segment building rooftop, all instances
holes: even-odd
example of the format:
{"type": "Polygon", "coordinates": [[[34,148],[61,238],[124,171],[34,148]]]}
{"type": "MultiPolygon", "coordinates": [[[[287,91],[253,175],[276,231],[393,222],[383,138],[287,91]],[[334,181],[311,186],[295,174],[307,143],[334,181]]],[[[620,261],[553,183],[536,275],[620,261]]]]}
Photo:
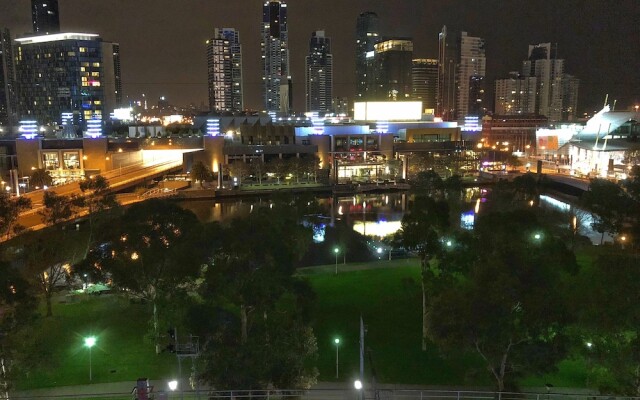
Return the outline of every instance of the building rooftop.
{"type": "Polygon", "coordinates": [[[30,36],[18,38],[14,39],[21,44],[32,44],[49,42],[67,40],[94,40],[100,36],[98,34],[86,33],[73,33],[70,32],[66,33],[60,33],[43,35],[35,36],[30,36]]]}

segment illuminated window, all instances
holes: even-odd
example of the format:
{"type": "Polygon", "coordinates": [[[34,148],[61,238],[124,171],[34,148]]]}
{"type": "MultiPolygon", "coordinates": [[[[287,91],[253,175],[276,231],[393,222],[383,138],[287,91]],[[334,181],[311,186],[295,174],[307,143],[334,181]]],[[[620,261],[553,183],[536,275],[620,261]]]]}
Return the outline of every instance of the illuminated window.
{"type": "Polygon", "coordinates": [[[60,166],[59,160],[59,156],[58,152],[43,152],[42,155],[42,164],[45,170],[55,170],[59,168],[60,166]]]}

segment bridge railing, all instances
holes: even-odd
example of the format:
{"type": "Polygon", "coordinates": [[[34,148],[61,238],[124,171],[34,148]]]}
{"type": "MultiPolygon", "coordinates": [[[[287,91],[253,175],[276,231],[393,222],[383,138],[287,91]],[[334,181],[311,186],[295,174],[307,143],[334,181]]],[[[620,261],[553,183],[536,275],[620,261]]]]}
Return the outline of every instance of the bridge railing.
{"type": "MultiPolygon", "coordinates": [[[[362,392],[362,400],[640,400],[640,397],[619,397],[595,395],[586,393],[576,394],[566,393],[525,393],[478,391],[430,390],[398,389],[383,389],[375,390],[369,389],[362,392]]],[[[178,391],[171,392],[153,390],[147,399],[151,400],[167,400],[171,399],[194,400],[247,400],[251,399],[260,400],[296,399],[305,400],[354,400],[359,398],[359,393],[354,389],[312,389],[307,391],[297,390],[237,390],[215,391],[208,390],[190,391],[178,391]]],[[[99,393],[55,395],[57,394],[20,396],[17,392],[8,397],[13,400],[70,399],[80,400],[87,399],[134,400],[134,395],[129,393],[99,393]]]]}

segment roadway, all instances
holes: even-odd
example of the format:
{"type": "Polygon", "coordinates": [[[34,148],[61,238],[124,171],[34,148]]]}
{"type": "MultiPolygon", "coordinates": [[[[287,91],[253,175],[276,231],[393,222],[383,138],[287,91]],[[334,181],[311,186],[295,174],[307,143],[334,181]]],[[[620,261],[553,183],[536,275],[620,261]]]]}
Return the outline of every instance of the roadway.
{"type": "MultiPolygon", "coordinates": [[[[164,175],[169,172],[182,167],[182,162],[174,160],[161,160],[150,162],[137,164],[101,173],[108,181],[111,189],[115,191],[124,189],[144,182],[149,179],[164,175]]],[[[32,200],[32,208],[26,211],[19,216],[17,223],[27,228],[38,229],[43,227],[40,213],[44,208],[43,204],[44,190],[37,190],[22,195],[32,200]]],[[[79,182],[71,182],[69,183],[49,188],[47,190],[52,191],[59,195],[70,196],[83,194],[79,186],[79,182]]],[[[134,194],[127,193],[123,194],[117,194],[116,198],[120,204],[126,205],[138,201],[138,196],[134,194]]]]}

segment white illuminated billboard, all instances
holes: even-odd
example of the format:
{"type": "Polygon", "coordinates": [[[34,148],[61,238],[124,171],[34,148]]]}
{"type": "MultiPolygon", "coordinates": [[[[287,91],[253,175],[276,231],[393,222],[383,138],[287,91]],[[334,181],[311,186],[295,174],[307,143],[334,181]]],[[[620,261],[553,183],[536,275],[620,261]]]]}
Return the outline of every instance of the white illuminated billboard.
{"type": "Polygon", "coordinates": [[[394,121],[421,120],[422,116],[422,102],[418,101],[392,101],[388,102],[356,102],[354,105],[354,119],[368,121],[394,121]]]}

